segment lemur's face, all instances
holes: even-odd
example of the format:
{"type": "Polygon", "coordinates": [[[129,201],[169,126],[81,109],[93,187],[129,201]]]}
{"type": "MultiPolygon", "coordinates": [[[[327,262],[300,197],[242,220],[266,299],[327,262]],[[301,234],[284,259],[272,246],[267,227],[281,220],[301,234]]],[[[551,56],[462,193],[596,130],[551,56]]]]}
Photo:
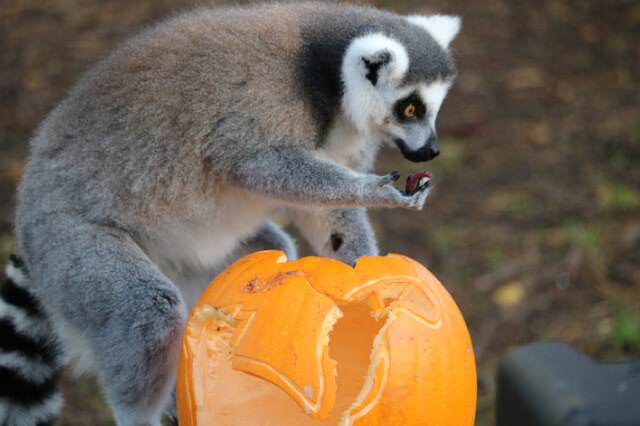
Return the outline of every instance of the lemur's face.
{"type": "Polygon", "coordinates": [[[436,157],[439,153],[439,148],[435,126],[435,122],[437,114],[450,85],[450,82],[438,80],[428,84],[419,84],[400,90],[389,106],[387,114],[380,125],[374,125],[384,142],[395,144],[401,152],[404,157],[414,162],[428,161],[436,157]]]}
{"type": "Polygon", "coordinates": [[[392,37],[379,33],[356,38],[347,49],[342,69],[342,76],[344,85],[343,110],[361,132],[388,144],[395,144],[405,158],[415,162],[430,161],[440,153],[435,128],[436,116],[453,80],[454,72],[447,51],[448,45],[459,29],[459,19],[454,17],[437,16],[433,17],[407,17],[407,25],[415,28],[418,33],[426,29],[430,36],[425,47],[426,53],[422,54],[422,46],[405,46],[392,37]]]}

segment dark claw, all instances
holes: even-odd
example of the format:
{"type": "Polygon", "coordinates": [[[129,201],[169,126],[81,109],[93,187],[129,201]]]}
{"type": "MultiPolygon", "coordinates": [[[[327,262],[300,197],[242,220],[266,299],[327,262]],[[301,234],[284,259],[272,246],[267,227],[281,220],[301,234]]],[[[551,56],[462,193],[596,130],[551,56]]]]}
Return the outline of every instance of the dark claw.
{"type": "Polygon", "coordinates": [[[392,179],[393,177],[393,181],[397,181],[400,177],[401,176],[399,172],[397,171],[395,171],[389,174],[389,175],[392,179]]]}
{"type": "Polygon", "coordinates": [[[425,183],[420,185],[421,184],[416,184],[416,185],[411,192],[409,192],[405,190],[400,192],[405,196],[413,197],[415,195],[420,193],[431,186],[431,180],[430,180],[425,183]]]}
{"type": "Polygon", "coordinates": [[[332,247],[335,253],[336,252],[337,252],[343,244],[344,240],[344,235],[343,235],[339,233],[333,233],[330,238],[332,247]]]}
{"type": "Polygon", "coordinates": [[[429,188],[431,185],[431,180],[428,180],[425,184],[419,185],[419,186],[416,192],[420,192],[424,190],[425,189],[429,188]]]}

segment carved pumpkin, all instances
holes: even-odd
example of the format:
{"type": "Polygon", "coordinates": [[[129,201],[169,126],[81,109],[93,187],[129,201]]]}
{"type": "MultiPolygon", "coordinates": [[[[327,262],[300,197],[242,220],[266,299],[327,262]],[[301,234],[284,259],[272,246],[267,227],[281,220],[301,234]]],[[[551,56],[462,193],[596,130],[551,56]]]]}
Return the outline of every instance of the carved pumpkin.
{"type": "Polygon", "coordinates": [[[471,341],[464,321],[453,299],[433,275],[418,263],[404,256],[362,257],[354,268],[334,260],[312,256],[289,262],[281,251],[263,251],[243,258],[228,268],[211,283],[193,310],[184,334],[179,362],[177,395],[180,425],[404,425],[472,425],[475,417],[476,391],[476,373],[471,341]]]}

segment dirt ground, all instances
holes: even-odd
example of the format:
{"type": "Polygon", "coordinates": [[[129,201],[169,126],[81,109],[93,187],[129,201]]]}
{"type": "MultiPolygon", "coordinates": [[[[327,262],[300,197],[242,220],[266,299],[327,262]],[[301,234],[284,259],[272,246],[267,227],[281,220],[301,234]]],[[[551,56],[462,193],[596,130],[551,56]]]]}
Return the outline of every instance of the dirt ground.
{"type": "MultiPolygon", "coordinates": [[[[405,13],[453,13],[463,17],[463,31],[453,43],[460,76],[440,112],[438,124],[442,155],[427,165],[434,176],[435,188],[423,211],[376,210],[371,213],[383,252],[404,253],[427,265],[452,293],[468,323],[476,354],[479,376],[478,425],[493,425],[496,368],[502,356],[514,347],[537,341],[562,340],[601,360],[640,357],[640,42],[640,3],[635,0],[487,0],[475,2],[460,0],[405,1],[376,1],[371,4],[405,13]]],[[[34,129],[83,71],[123,39],[153,21],[195,4],[187,1],[155,0],[118,1],[114,0],[5,0],[0,10],[0,264],[10,254],[14,193],[28,149],[28,140],[34,129]]],[[[104,425],[114,423],[94,381],[84,379],[74,383],[67,374],[63,382],[67,403],[60,425],[104,425]]],[[[376,166],[380,173],[400,170],[405,176],[421,168],[402,159],[397,151],[384,152],[376,166]]]]}

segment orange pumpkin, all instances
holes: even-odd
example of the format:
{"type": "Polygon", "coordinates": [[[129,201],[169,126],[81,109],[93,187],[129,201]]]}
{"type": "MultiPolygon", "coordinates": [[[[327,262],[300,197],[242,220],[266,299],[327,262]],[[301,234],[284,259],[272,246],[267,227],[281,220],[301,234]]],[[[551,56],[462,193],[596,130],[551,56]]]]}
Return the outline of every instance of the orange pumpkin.
{"type": "Polygon", "coordinates": [[[355,268],[328,258],[308,257],[289,262],[281,251],[265,251],[253,254],[236,262],[216,278],[206,290],[193,310],[184,334],[179,362],[177,395],[180,425],[395,425],[472,425],[475,417],[476,379],[474,356],[466,325],[453,299],[433,275],[417,262],[400,255],[361,258],[355,268]]]}

